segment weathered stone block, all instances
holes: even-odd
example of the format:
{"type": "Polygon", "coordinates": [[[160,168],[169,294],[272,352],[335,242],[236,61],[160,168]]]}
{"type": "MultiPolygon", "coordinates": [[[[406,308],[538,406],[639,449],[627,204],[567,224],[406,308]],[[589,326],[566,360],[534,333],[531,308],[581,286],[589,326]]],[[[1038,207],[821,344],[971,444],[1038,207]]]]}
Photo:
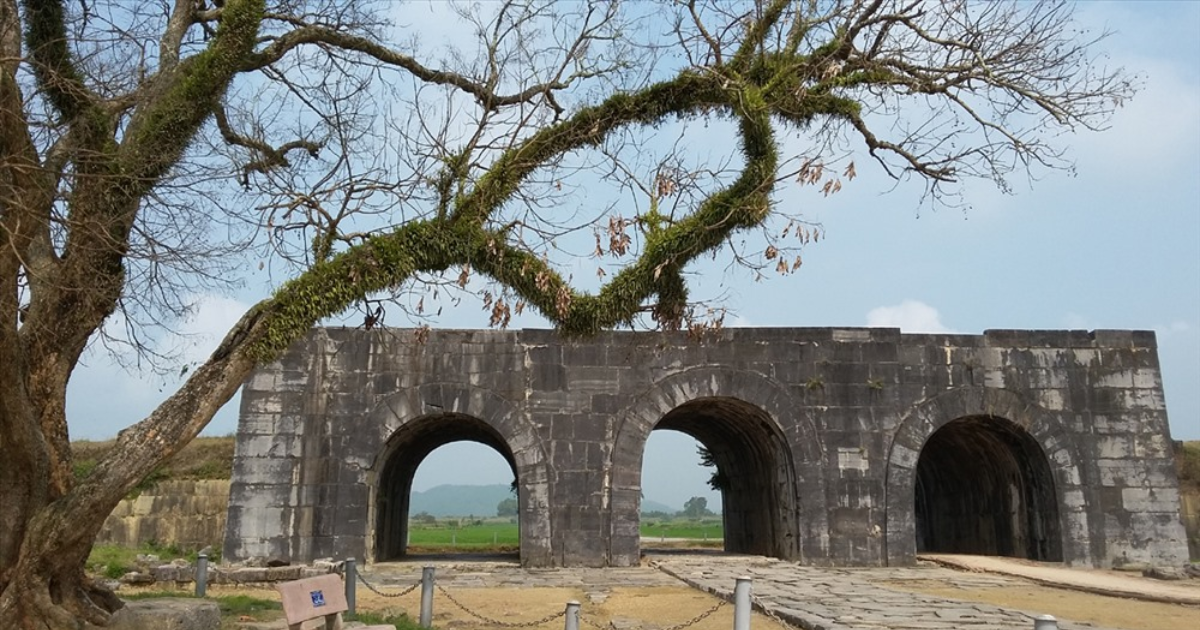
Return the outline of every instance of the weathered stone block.
{"type": "MultiPolygon", "coordinates": [[[[220,612],[217,602],[185,598],[156,598],[125,602],[125,607],[115,613],[106,629],[111,630],[217,630],[220,626],[220,612]]],[[[87,624],[84,629],[95,629],[98,627],[87,624]]]]}

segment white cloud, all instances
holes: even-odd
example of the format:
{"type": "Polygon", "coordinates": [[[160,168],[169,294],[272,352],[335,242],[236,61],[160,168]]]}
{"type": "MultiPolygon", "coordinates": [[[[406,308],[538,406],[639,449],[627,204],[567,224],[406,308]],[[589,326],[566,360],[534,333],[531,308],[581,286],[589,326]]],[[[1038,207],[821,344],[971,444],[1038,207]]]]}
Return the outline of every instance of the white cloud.
{"type": "Polygon", "coordinates": [[[1113,116],[1110,129],[1098,134],[1079,134],[1073,144],[1082,167],[1091,172],[1102,168],[1108,175],[1120,175],[1132,182],[1148,179],[1172,179],[1180,175],[1181,168],[1189,164],[1195,154],[1195,140],[1200,134],[1200,121],[1195,114],[1200,108],[1200,85],[1187,80],[1174,65],[1155,60],[1133,58],[1125,65],[1145,73],[1145,88],[1113,116]]]}
{"type": "MultiPolygon", "coordinates": [[[[74,372],[68,387],[69,431],[74,438],[105,439],[113,437],[121,429],[144,418],[181,384],[182,378],[122,367],[101,349],[96,349],[74,372]]],[[[205,361],[231,327],[249,308],[248,304],[216,295],[194,295],[193,300],[193,315],[182,322],[177,331],[160,343],[177,357],[179,362],[190,366],[205,361]]],[[[205,434],[224,434],[236,430],[239,395],[234,397],[217,415],[205,430],[205,434]]],[[[123,329],[118,322],[108,324],[110,332],[121,333],[123,329]]]]}
{"type": "Polygon", "coordinates": [[[1085,316],[1073,312],[1069,312],[1062,318],[1063,328],[1071,330],[1093,330],[1095,327],[1094,323],[1085,316]]]}
{"type": "Polygon", "coordinates": [[[948,333],[953,331],[941,323],[939,313],[935,308],[917,300],[905,299],[899,305],[878,307],[867,312],[867,327],[897,327],[905,332],[922,333],[948,333]]]}
{"type": "Polygon", "coordinates": [[[1161,338],[1177,335],[1185,335],[1193,332],[1193,328],[1188,322],[1181,320],[1177,320],[1165,325],[1159,325],[1154,327],[1156,334],[1161,338]]]}
{"type": "Polygon", "coordinates": [[[204,294],[192,296],[192,313],[184,322],[177,333],[179,340],[176,346],[186,364],[204,362],[236,322],[245,314],[250,305],[231,298],[215,295],[204,294]]]}

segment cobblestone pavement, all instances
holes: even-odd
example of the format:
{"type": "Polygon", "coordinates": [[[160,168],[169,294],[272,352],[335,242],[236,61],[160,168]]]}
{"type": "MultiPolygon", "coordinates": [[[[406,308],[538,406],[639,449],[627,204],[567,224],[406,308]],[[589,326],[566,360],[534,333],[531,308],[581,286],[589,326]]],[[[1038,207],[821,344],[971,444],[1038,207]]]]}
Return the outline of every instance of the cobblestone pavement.
{"type": "MultiPolygon", "coordinates": [[[[435,559],[373,564],[362,573],[372,584],[392,592],[419,583],[423,564],[434,565],[437,583],[444,587],[579,587],[591,599],[602,597],[611,587],[674,586],[681,582],[731,601],[737,576],[751,576],[755,607],[774,618],[810,630],[1032,630],[1037,611],[1023,611],[890,589],[887,585],[912,581],[939,580],[967,589],[1022,584],[1022,579],[1001,575],[964,572],[932,565],[901,568],[818,568],[763,557],[708,554],[647,555],[648,567],[615,568],[523,569],[514,561],[465,562],[460,560],[435,559]]],[[[1097,626],[1059,620],[1062,630],[1096,630],[1097,626]]]]}
{"type": "MultiPolygon", "coordinates": [[[[816,568],[768,558],[745,556],[651,556],[651,564],[695,587],[726,598],[731,597],[736,577],[751,576],[755,606],[770,615],[809,630],[960,630],[964,628],[983,630],[1032,630],[1037,612],[1007,609],[987,604],[968,602],[889,589],[886,585],[910,580],[943,580],[965,588],[996,586],[1019,581],[1005,576],[961,572],[934,566],[921,566],[905,568],[816,568]]],[[[1094,630],[1097,626],[1059,620],[1059,627],[1067,630],[1088,628],[1094,630]]]]}

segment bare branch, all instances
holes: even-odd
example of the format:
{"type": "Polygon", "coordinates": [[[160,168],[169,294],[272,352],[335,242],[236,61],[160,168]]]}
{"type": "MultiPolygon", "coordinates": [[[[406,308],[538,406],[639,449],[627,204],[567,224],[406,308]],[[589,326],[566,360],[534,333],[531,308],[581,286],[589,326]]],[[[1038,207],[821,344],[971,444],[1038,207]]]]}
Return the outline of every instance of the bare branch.
{"type": "Polygon", "coordinates": [[[261,69],[280,60],[291,50],[304,45],[326,45],[342,50],[358,52],[381,62],[404,69],[422,81],[453,86],[475,97],[480,104],[489,109],[526,102],[537,96],[569,87],[569,81],[556,81],[534,85],[514,94],[502,95],[493,93],[488,85],[477,82],[457,73],[427,68],[412,57],[380,45],[365,38],[314,26],[306,26],[294,30],[280,37],[264,50],[247,59],[239,69],[244,72],[261,69]]]}

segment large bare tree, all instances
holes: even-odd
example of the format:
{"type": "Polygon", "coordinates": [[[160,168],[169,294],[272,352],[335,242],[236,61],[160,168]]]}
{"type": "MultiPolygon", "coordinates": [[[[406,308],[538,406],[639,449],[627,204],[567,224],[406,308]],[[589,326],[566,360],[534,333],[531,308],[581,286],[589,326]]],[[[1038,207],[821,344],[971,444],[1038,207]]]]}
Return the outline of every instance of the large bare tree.
{"type": "Polygon", "coordinates": [[[22,628],[78,628],[84,621],[102,625],[121,603],[83,574],[84,562],[103,519],[134,484],[199,433],[250,372],[326,318],[362,307],[366,326],[378,324],[387,300],[419,317],[439,292],[461,287],[480,294],[496,326],[528,306],[571,335],[640,322],[672,329],[696,322],[684,273],[699,255],[723,251],[738,263],[790,272],[799,265],[793,250],[814,234],[799,215],[782,220],[775,193],[785,181],[816,186],[829,195],[866,167],[924,182],[931,201],[944,200],[965,177],[983,177],[1003,185],[1009,174],[1068,165],[1052,140],[1066,130],[1097,129],[1133,90],[1126,76],[1095,63],[1093,43],[1072,31],[1070,6],[1056,2],[838,1],[684,2],[593,6],[533,0],[463,8],[456,13],[470,39],[456,50],[414,43],[412,21],[427,7],[337,0],[22,0],[0,0],[0,619],[22,628]],[[189,291],[223,283],[239,268],[259,259],[287,280],[243,317],[213,353],[150,416],[132,423],[87,478],[74,480],[65,398],[68,381],[88,345],[110,338],[148,352],[160,327],[186,310],[189,291]],[[688,122],[712,125],[736,140],[723,158],[694,158],[688,122]],[[572,282],[570,251],[582,230],[601,281],[572,282]],[[783,154],[779,132],[801,132],[805,149],[783,154]],[[606,185],[615,195],[591,195],[606,185]]]}

